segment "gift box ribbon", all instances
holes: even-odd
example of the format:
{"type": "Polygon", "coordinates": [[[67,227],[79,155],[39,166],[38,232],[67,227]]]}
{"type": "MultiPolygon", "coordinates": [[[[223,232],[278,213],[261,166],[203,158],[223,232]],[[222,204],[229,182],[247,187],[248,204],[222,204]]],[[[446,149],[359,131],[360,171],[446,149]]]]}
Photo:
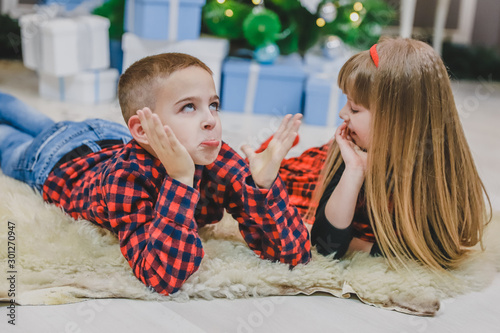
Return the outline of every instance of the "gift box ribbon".
{"type": "Polygon", "coordinates": [[[336,127],[340,124],[337,124],[338,120],[338,115],[340,111],[339,107],[340,98],[342,93],[340,89],[337,85],[338,72],[330,72],[328,73],[317,73],[314,77],[324,80],[328,81],[330,85],[329,97],[327,109],[326,126],[336,127]]]}
{"type": "Polygon", "coordinates": [[[260,69],[260,65],[256,61],[252,60],[250,64],[248,77],[247,84],[246,94],[244,106],[244,113],[249,114],[253,112],[256,93],[257,91],[258,82],[260,69]]]}
{"type": "Polygon", "coordinates": [[[77,45],[78,49],[78,63],[82,69],[90,68],[92,62],[93,48],[95,43],[93,42],[92,25],[87,22],[83,22],[82,20],[77,20],[77,31],[78,41],[79,41],[77,45]]]}

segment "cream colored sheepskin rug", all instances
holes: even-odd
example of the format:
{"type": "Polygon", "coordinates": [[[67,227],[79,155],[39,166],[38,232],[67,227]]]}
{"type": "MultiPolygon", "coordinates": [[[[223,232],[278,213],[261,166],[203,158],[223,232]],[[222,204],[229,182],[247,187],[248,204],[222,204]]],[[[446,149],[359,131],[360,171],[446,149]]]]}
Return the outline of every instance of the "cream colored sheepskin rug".
{"type": "MultiPolygon", "coordinates": [[[[121,254],[116,236],[84,220],[76,221],[68,217],[57,207],[47,204],[25,184],[6,177],[0,173],[0,259],[2,270],[9,276],[0,278],[0,301],[9,301],[10,280],[6,279],[14,274],[16,287],[15,301],[22,305],[60,304],[75,302],[90,298],[124,298],[150,300],[178,300],[224,298],[239,298],[255,296],[309,294],[320,291],[339,297],[349,297],[354,294],[363,302],[379,307],[419,315],[434,315],[439,308],[440,300],[483,288],[490,283],[499,266],[499,248],[489,247],[496,242],[488,242],[487,251],[479,255],[450,276],[438,277],[415,265],[411,265],[411,272],[397,272],[389,268],[383,258],[372,258],[365,254],[358,254],[346,260],[335,261],[313,252],[313,260],[290,271],[287,265],[259,259],[245,244],[238,232],[236,222],[227,216],[219,223],[200,230],[206,255],[198,271],[190,277],[179,292],[174,295],[166,297],[150,291],[134,277],[128,264],[121,254]],[[9,251],[15,243],[15,254],[11,251],[9,261],[9,251]]],[[[489,238],[500,235],[499,223],[492,223],[489,227],[489,238]]]]}

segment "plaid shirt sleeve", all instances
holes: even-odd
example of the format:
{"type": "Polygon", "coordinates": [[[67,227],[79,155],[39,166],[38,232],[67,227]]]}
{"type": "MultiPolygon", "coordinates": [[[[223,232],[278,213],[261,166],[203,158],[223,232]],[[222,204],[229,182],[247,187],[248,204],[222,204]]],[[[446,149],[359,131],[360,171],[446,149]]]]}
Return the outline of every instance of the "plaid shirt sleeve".
{"type": "Polygon", "coordinates": [[[307,263],[310,259],[310,244],[308,232],[296,208],[289,203],[287,191],[279,175],[269,190],[257,188],[254,184],[247,165],[242,158],[229,148],[227,152],[222,152],[223,158],[218,162],[224,166],[215,171],[221,174],[234,176],[227,183],[225,208],[239,223],[239,229],[248,246],[258,255],[262,258],[289,264],[293,266],[303,263],[307,263]]]}
{"type": "Polygon", "coordinates": [[[159,293],[169,294],[178,290],[191,274],[197,270],[204,254],[194,217],[195,208],[200,196],[199,192],[167,176],[164,180],[156,200],[154,197],[157,191],[151,181],[140,172],[121,169],[108,176],[108,180],[104,187],[105,197],[107,204],[110,224],[118,233],[121,251],[129,263],[136,277],[159,293]]]}
{"type": "MultiPolygon", "coordinates": [[[[299,156],[283,160],[279,172],[288,192],[290,203],[295,206],[304,218],[311,204],[312,197],[315,190],[328,153],[329,143],[325,145],[308,149],[299,156]]],[[[313,224],[314,220],[306,220],[306,223],[313,224]]]]}
{"type": "Polygon", "coordinates": [[[269,190],[258,189],[253,184],[249,186],[248,182],[253,183],[250,176],[244,183],[234,184],[236,192],[243,193],[243,210],[233,214],[240,224],[240,231],[250,248],[262,258],[289,264],[293,266],[310,261],[310,247],[309,234],[297,209],[289,203],[287,191],[279,176],[269,190]]]}

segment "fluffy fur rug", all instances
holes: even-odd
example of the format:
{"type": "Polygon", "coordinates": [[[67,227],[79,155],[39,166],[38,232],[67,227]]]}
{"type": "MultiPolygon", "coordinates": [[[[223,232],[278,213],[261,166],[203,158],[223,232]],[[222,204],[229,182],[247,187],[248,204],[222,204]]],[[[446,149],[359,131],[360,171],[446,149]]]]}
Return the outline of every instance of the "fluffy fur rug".
{"type": "MultiPolygon", "coordinates": [[[[483,288],[489,284],[500,267],[500,245],[492,240],[500,235],[500,224],[497,217],[488,227],[485,251],[467,262],[462,269],[453,272],[448,276],[437,276],[416,265],[410,265],[410,271],[397,271],[390,269],[382,258],[373,258],[360,253],[341,261],[335,261],[313,252],[313,260],[290,271],[287,265],[261,260],[246,246],[238,232],[236,223],[229,215],[216,225],[203,228],[200,232],[206,254],[198,271],[190,277],[177,294],[166,297],[150,291],[134,277],[130,268],[120,252],[116,236],[84,220],[76,221],[68,217],[59,208],[47,204],[26,185],[0,174],[0,259],[3,271],[15,270],[16,289],[15,302],[22,305],[63,304],[90,298],[125,298],[149,300],[178,300],[224,298],[239,298],[255,296],[309,294],[316,292],[325,292],[337,297],[349,297],[355,294],[362,302],[383,308],[419,315],[433,315],[439,310],[440,300],[483,288]],[[9,230],[15,246],[15,262],[9,262],[8,245],[9,230]],[[14,263],[14,270],[7,265],[14,263]]],[[[0,301],[11,301],[8,292],[11,282],[4,277],[0,279],[0,301]]]]}

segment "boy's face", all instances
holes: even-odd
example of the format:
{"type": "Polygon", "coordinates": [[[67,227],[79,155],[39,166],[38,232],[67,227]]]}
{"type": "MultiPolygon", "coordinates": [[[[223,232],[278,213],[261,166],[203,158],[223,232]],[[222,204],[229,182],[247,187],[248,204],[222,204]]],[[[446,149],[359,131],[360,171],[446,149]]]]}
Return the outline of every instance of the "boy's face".
{"type": "Polygon", "coordinates": [[[163,80],[158,91],[157,100],[153,112],[159,116],[163,124],[170,127],[179,141],[187,150],[196,165],[207,165],[215,161],[221,146],[221,125],[219,115],[219,98],[216,93],[215,85],[211,74],[199,67],[193,66],[173,72],[169,77],[163,80]]]}

